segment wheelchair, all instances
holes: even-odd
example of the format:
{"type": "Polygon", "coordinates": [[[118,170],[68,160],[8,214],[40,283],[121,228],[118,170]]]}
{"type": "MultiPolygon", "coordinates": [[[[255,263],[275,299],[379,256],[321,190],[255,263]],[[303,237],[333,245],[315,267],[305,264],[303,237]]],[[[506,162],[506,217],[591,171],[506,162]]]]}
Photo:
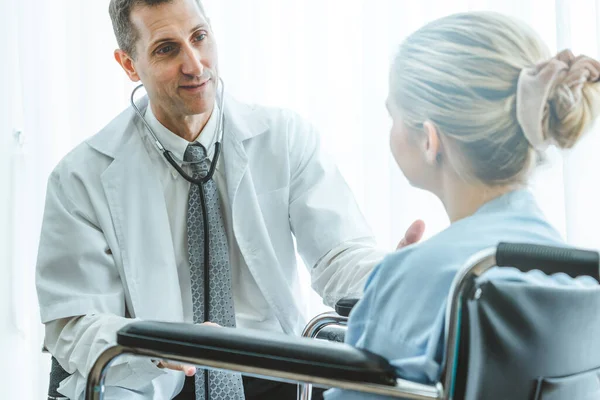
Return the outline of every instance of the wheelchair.
{"type": "Polygon", "coordinates": [[[117,344],[101,354],[90,371],[86,387],[86,399],[100,400],[104,393],[104,380],[111,362],[124,354],[196,365],[201,368],[228,370],[265,379],[276,380],[300,384],[299,397],[303,400],[310,399],[310,385],[338,388],[396,398],[427,400],[432,399],[521,399],[544,400],[600,398],[600,285],[592,287],[548,287],[519,282],[477,279],[492,267],[514,267],[524,272],[536,269],[548,274],[562,272],[573,277],[587,275],[600,282],[599,253],[590,251],[525,244],[501,243],[496,247],[485,250],[471,257],[454,279],[448,300],[445,329],[445,349],[441,379],[433,385],[411,382],[397,376],[394,368],[381,356],[344,344],[309,338],[328,338],[329,328],[342,327],[335,335],[342,337],[348,314],[356,300],[345,300],[339,303],[335,312],[321,314],[309,323],[300,337],[271,333],[258,336],[247,330],[160,322],[134,322],[117,333],[117,344]]]}

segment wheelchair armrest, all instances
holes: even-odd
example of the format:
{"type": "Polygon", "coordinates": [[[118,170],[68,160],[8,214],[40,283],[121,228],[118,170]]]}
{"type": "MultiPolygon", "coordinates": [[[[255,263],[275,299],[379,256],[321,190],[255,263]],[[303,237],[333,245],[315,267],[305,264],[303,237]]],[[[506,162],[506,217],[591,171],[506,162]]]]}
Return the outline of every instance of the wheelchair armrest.
{"type": "Polygon", "coordinates": [[[348,317],[351,311],[356,304],[360,299],[356,298],[343,298],[336,303],[335,307],[335,311],[341,316],[348,317]]]}
{"type": "Polygon", "coordinates": [[[122,346],[174,356],[195,358],[222,362],[253,368],[264,368],[272,370],[281,370],[298,374],[318,375],[326,378],[348,380],[385,385],[394,385],[396,380],[395,371],[385,359],[377,355],[347,345],[254,330],[174,323],[141,321],[133,323],[120,330],[117,335],[117,343],[122,346]]]}

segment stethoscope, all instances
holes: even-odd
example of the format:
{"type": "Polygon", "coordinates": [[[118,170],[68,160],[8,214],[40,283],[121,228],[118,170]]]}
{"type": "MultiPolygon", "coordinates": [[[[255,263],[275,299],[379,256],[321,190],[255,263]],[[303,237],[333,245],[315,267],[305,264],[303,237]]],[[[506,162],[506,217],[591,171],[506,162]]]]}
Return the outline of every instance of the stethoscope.
{"type": "MultiPolygon", "coordinates": [[[[204,184],[208,182],[212,177],[215,171],[221,152],[221,143],[224,131],[224,84],[221,78],[219,78],[220,86],[219,113],[217,126],[215,132],[216,139],[214,153],[210,168],[206,176],[202,178],[195,178],[186,173],[175,159],[172,153],[163,146],[135,103],[134,96],[138,89],[145,85],[141,84],[132,91],[130,100],[131,104],[137,115],[142,121],[152,138],[157,149],[181,176],[192,184],[199,185],[202,213],[204,237],[204,320],[209,322],[209,299],[210,301],[209,268],[210,256],[209,251],[210,247],[209,236],[209,226],[206,203],[204,184]]],[[[183,159],[178,161],[183,163],[183,159]]]]}

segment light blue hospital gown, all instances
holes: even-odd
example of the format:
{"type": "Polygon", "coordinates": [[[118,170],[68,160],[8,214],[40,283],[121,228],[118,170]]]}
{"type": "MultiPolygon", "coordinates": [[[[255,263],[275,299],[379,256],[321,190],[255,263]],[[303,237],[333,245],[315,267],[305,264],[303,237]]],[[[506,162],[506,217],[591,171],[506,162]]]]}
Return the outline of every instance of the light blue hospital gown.
{"type": "MultiPolygon", "coordinates": [[[[566,246],[557,231],[550,226],[537,206],[533,196],[527,189],[511,192],[486,203],[473,215],[458,221],[432,238],[420,244],[411,246],[389,255],[375,269],[366,284],[364,297],[356,306],[350,317],[345,341],[354,346],[366,349],[387,358],[396,369],[398,376],[410,380],[425,383],[435,382],[440,378],[443,349],[443,335],[446,301],[453,278],[469,257],[478,251],[497,245],[501,241],[566,246]]],[[[596,285],[596,281],[591,278],[572,279],[563,273],[549,277],[536,270],[523,275],[514,268],[496,268],[487,273],[486,278],[526,281],[534,283],[557,285],[596,285]]],[[[331,389],[325,393],[326,400],[381,399],[389,397],[331,389]]]]}

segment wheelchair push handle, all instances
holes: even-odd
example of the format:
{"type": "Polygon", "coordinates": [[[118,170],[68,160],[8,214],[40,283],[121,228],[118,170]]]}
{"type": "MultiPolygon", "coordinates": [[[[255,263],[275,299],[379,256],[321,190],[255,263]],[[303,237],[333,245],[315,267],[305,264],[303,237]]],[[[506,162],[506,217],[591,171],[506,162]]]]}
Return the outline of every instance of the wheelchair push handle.
{"type": "Polygon", "coordinates": [[[576,277],[585,275],[590,276],[600,282],[600,260],[598,252],[569,248],[564,248],[530,244],[514,243],[500,243],[497,248],[496,255],[496,261],[498,266],[512,266],[524,272],[537,269],[547,274],[552,274],[562,272],[567,274],[572,277],[576,277]]]}
{"type": "Polygon", "coordinates": [[[361,299],[357,298],[343,298],[336,303],[335,308],[336,313],[344,317],[348,317],[351,311],[359,300],[361,299]]]}

